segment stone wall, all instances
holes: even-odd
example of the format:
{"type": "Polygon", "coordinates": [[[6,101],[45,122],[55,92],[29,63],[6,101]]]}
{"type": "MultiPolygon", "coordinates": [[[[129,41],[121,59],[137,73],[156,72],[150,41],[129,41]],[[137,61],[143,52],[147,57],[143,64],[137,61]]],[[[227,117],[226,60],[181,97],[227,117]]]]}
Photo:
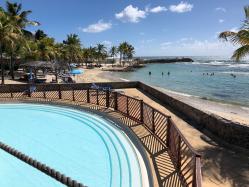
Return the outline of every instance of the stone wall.
{"type": "Polygon", "coordinates": [[[138,83],[138,88],[143,91],[151,95],[167,106],[168,106],[176,112],[178,113],[188,120],[195,123],[201,130],[206,129],[210,132],[226,142],[244,148],[249,149],[249,126],[248,126],[230,121],[223,118],[214,114],[210,114],[195,108],[166,94],[156,89],[141,82],[138,83]]]}

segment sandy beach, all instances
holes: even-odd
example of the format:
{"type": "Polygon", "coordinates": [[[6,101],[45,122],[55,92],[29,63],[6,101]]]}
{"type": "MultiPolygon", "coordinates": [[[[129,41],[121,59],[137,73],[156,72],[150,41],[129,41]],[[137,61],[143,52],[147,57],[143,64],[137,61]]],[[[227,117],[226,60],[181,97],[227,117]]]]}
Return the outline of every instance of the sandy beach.
{"type": "MultiPolygon", "coordinates": [[[[158,87],[154,87],[165,93],[173,97],[190,105],[206,112],[215,114],[220,116],[226,119],[246,125],[249,125],[249,107],[218,102],[202,99],[198,97],[192,96],[187,94],[174,92],[163,88],[158,87]]],[[[83,75],[79,75],[76,79],[76,81],[80,83],[89,82],[100,82],[121,81],[130,81],[128,80],[124,80],[124,79],[112,76],[112,72],[105,72],[100,70],[102,69],[85,69],[83,75]]]]}

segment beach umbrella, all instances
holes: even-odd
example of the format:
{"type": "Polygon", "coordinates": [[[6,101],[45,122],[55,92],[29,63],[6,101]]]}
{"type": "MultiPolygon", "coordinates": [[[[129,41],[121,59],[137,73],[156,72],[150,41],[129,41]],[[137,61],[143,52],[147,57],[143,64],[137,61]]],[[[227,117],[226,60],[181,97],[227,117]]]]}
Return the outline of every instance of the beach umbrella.
{"type": "Polygon", "coordinates": [[[75,75],[83,74],[84,71],[81,69],[74,69],[70,71],[70,74],[75,75]]]}

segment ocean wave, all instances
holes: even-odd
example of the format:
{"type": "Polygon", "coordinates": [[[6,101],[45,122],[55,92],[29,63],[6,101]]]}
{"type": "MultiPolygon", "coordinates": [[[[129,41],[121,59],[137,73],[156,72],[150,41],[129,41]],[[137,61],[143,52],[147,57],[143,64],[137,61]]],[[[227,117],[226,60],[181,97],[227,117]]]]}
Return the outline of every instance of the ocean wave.
{"type": "Polygon", "coordinates": [[[169,90],[165,88],[157,86],[156,88],[160,88],[158,89],[165,91],[167,93],[169,93],[182,96],[189,97],[198,97],[199,99],[199,96],[192,95],[185,93],[171,90],[169,90]]]}
{"type": "Polygon", "coordinates": [[[228,66],[231,68],[249,68],[249,63],[245,64],[237,64],[239,63],[235,64],[235,63],[228,66]]]}
{"type": "Polygon", "coordinates": [[[130,80],[122,78],[119,79],[126,82],[129,82],[130,80]]]}
{"type": "Polygon", "coordinates": [[[242,72],[230,71],[226,71],[224,72],[219,72],[222,74],[228,74],[241,75],[249,76],[249,72],[242,72]]]}
{"type": "Polygon", "coordinates": [[[232,61],[203,61],[205,62],[198,61],[194,61],[196,62],[192,62],[191,64],[198,65],[202,65],[217,66],[223,66],[231,68],[249,68],[249,63],[239,63],[232,61]]]}
{"type": "Polygon", "coordinates": [[[192,62],[192,64],[199,65],[203,65],[218,66],[228,66],[233,64],[231,63],[230,63],[227,61],[208,61],[202,62],[194,61],[196,62],[192,62]]]}

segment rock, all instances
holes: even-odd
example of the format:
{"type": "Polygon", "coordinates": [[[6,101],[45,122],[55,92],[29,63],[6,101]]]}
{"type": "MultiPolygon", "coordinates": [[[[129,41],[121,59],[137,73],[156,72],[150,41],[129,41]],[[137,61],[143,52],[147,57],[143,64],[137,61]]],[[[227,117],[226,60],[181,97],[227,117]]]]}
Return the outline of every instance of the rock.
{"type": "Polygon", "coordinates": [[[184,58],[185,57],[181,58],[169,58],[165,59],[167,58],[163,59],[154,59],[144,60],[144,63],[168,63],[183,62],[194,62],[193,59],[189,58],[184,58]]]}

